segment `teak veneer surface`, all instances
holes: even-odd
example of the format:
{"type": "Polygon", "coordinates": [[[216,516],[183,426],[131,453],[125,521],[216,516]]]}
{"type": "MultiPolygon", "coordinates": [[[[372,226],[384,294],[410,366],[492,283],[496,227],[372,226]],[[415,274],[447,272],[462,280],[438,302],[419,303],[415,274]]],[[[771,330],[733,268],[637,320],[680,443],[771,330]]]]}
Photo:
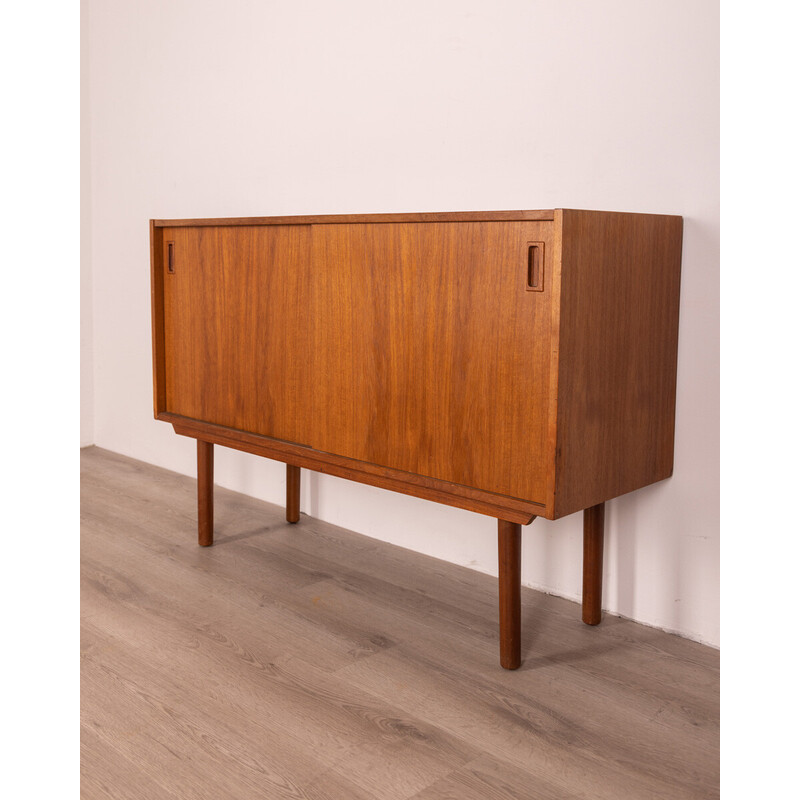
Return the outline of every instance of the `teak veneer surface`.
{"type": "Polygon", "coordinates": [[[558,518],[669,476],[672,468],[679,281],[682,221],[678,216],[554,210],[151,221],[155,413],[183,433],[362,481],[522,523],[536,516],[558,518]],[[532,275],[530,246],[535,245],[535,279],[532,275]]]}
{"type": "Polygon", "coordinates": [[[520,267],[527,258],[528,241],[543,241],[547,234],[540,223],[390,223],[311,226],[163,228],[164,240],[175,242],[175,273],[167,275],[165,314],[167,408],[175,414],[298,444],[320,451],[544,504],[549,347],[530,348],[530,341],[546,341],[550,332],[546,294],[524,291],[520,267]]]}
{"type": "Polygon", "coordinates": [[[556,517],[595,505],[672,475],[673,460],[682,225],[681,217],[573,211],[563,211],[561,231],[557,438],[555,465],[557,488],[553,509],[556,517]]]}

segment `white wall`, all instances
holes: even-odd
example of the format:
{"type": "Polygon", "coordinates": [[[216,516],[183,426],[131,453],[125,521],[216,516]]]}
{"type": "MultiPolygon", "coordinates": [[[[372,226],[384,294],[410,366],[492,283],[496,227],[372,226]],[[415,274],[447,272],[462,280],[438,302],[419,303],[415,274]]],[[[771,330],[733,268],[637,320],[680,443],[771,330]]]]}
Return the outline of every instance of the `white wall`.
{"type": "MultiPolygon", "coordinates": [[[[680,214],[685,218],[675,469],[673,478],[607,504],[605,608],[710,643],[719,642],[718,284],[719,274],[718,8],[707,0],[516,0],[281,2],[189,0],[89,0],[91,36],[91,200],[93,303],[94,440],[99,446],[194,475],[194,444],[152,418],[148,218],[509,209],[566,207],[680,214]]],[[[357,531],[496,575],[495,522],[485,517],[304,471],[303,511],[357,531]]],[[[555,523],[538,520],[524,532],[523,583],[572,598],[580,595],[581,516],[575,515],[555,523]]],[[[217,483],[280,504],[284,498],[283,465],[217,448],[217,483]]]]}
{"type": "Polygon", "coordinates": [[[81,265],[80,300],[81,311],[80,328],[80,443],[81,447],[92,444],[94,440],[94,396],[92,272],[91,267],[92,244],[91,240],[92,222],[91,187],[91,114],[89,36],[89,0],[81,0],[80,30],[81,40],[80,69],[80,94],[81,98],[80,119],[80,261],[81,265]]]}

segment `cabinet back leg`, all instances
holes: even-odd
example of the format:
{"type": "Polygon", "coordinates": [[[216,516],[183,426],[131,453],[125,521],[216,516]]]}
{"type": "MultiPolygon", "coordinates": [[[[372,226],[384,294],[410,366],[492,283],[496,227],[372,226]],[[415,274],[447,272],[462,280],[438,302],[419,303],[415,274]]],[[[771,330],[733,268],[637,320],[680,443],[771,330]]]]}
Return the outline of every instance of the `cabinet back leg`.
{"type": "Polygon", "coordinates": [[[300,467],[286,464],[286,483],[287,489],[286,512],[286,520],[290,523],[298,523],[300,514],[300,467]]]}
{"type": "Polygon", "coordinates": [[[601,619],[602,586],[603,566],[604,520],[605,503],[601,503],[584,510],[584,550],[583,575],[582,620],[589,625],[598,625],[601,619]]]}
{"type": "Polygon", "coordinates": [[[517,669],[521,663],[521,524],[498,520],[499,605],[500,659],[501,666],[507,669],[517,669]]]}
{"type": "Polygon", "coordinates": [[[213,542],[213,471],[214,454],[213,444],[197,439],[197,478],[198,500],[198,545],[203,546],[211,546],[213,542]]]}

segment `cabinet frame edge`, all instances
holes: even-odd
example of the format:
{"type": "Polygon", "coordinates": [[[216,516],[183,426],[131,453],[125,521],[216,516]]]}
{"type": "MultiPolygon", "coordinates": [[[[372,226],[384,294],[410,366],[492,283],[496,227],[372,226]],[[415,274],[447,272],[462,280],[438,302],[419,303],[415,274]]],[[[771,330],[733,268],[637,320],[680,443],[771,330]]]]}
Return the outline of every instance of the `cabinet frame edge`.
{"type": "Polygon", "coordinates": [[[153,361],[153,402],[154,416],[157,420],[160,415],[166,411],[166,373],[165,350],[165,309],[163,263],[163,231],[152,218],[149,225],[150,231],[151,294],[152,357],[153,361]]]}

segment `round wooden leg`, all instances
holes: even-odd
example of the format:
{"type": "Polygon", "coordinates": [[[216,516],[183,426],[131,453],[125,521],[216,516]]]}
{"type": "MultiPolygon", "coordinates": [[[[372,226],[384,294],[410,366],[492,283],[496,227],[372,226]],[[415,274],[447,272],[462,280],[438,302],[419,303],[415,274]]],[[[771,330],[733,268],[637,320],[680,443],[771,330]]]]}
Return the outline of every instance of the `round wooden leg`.
{"type": "Polygon", "coordinates": [[[601,503],[584,510],[584,552],[583,575],[582,621],[589,625],[597,625],[601,620],[604,529],[604,516],[605,504],[601,503]]]}
{"type": "Polygon", "coordinates": [[[212,443],[197,440],[197,477],[198,499],[198,545],[203,546],[211,546],[213,542],[213,478],[214,452],[212,443]]]}
{"type": "Polygon", "coordinates": [[[521,663],[521,524],[498,520],[499,604],[500,632],[500,664],[507,669],[517,669],[521,663]]]}
{"type": "Polygon", "coordinates": [[[300,467],[287,464],[286,469],[287,501],[286,499],[286,518],[289,523],[296,523],[299,521],[300,513],[300,467]]]}

